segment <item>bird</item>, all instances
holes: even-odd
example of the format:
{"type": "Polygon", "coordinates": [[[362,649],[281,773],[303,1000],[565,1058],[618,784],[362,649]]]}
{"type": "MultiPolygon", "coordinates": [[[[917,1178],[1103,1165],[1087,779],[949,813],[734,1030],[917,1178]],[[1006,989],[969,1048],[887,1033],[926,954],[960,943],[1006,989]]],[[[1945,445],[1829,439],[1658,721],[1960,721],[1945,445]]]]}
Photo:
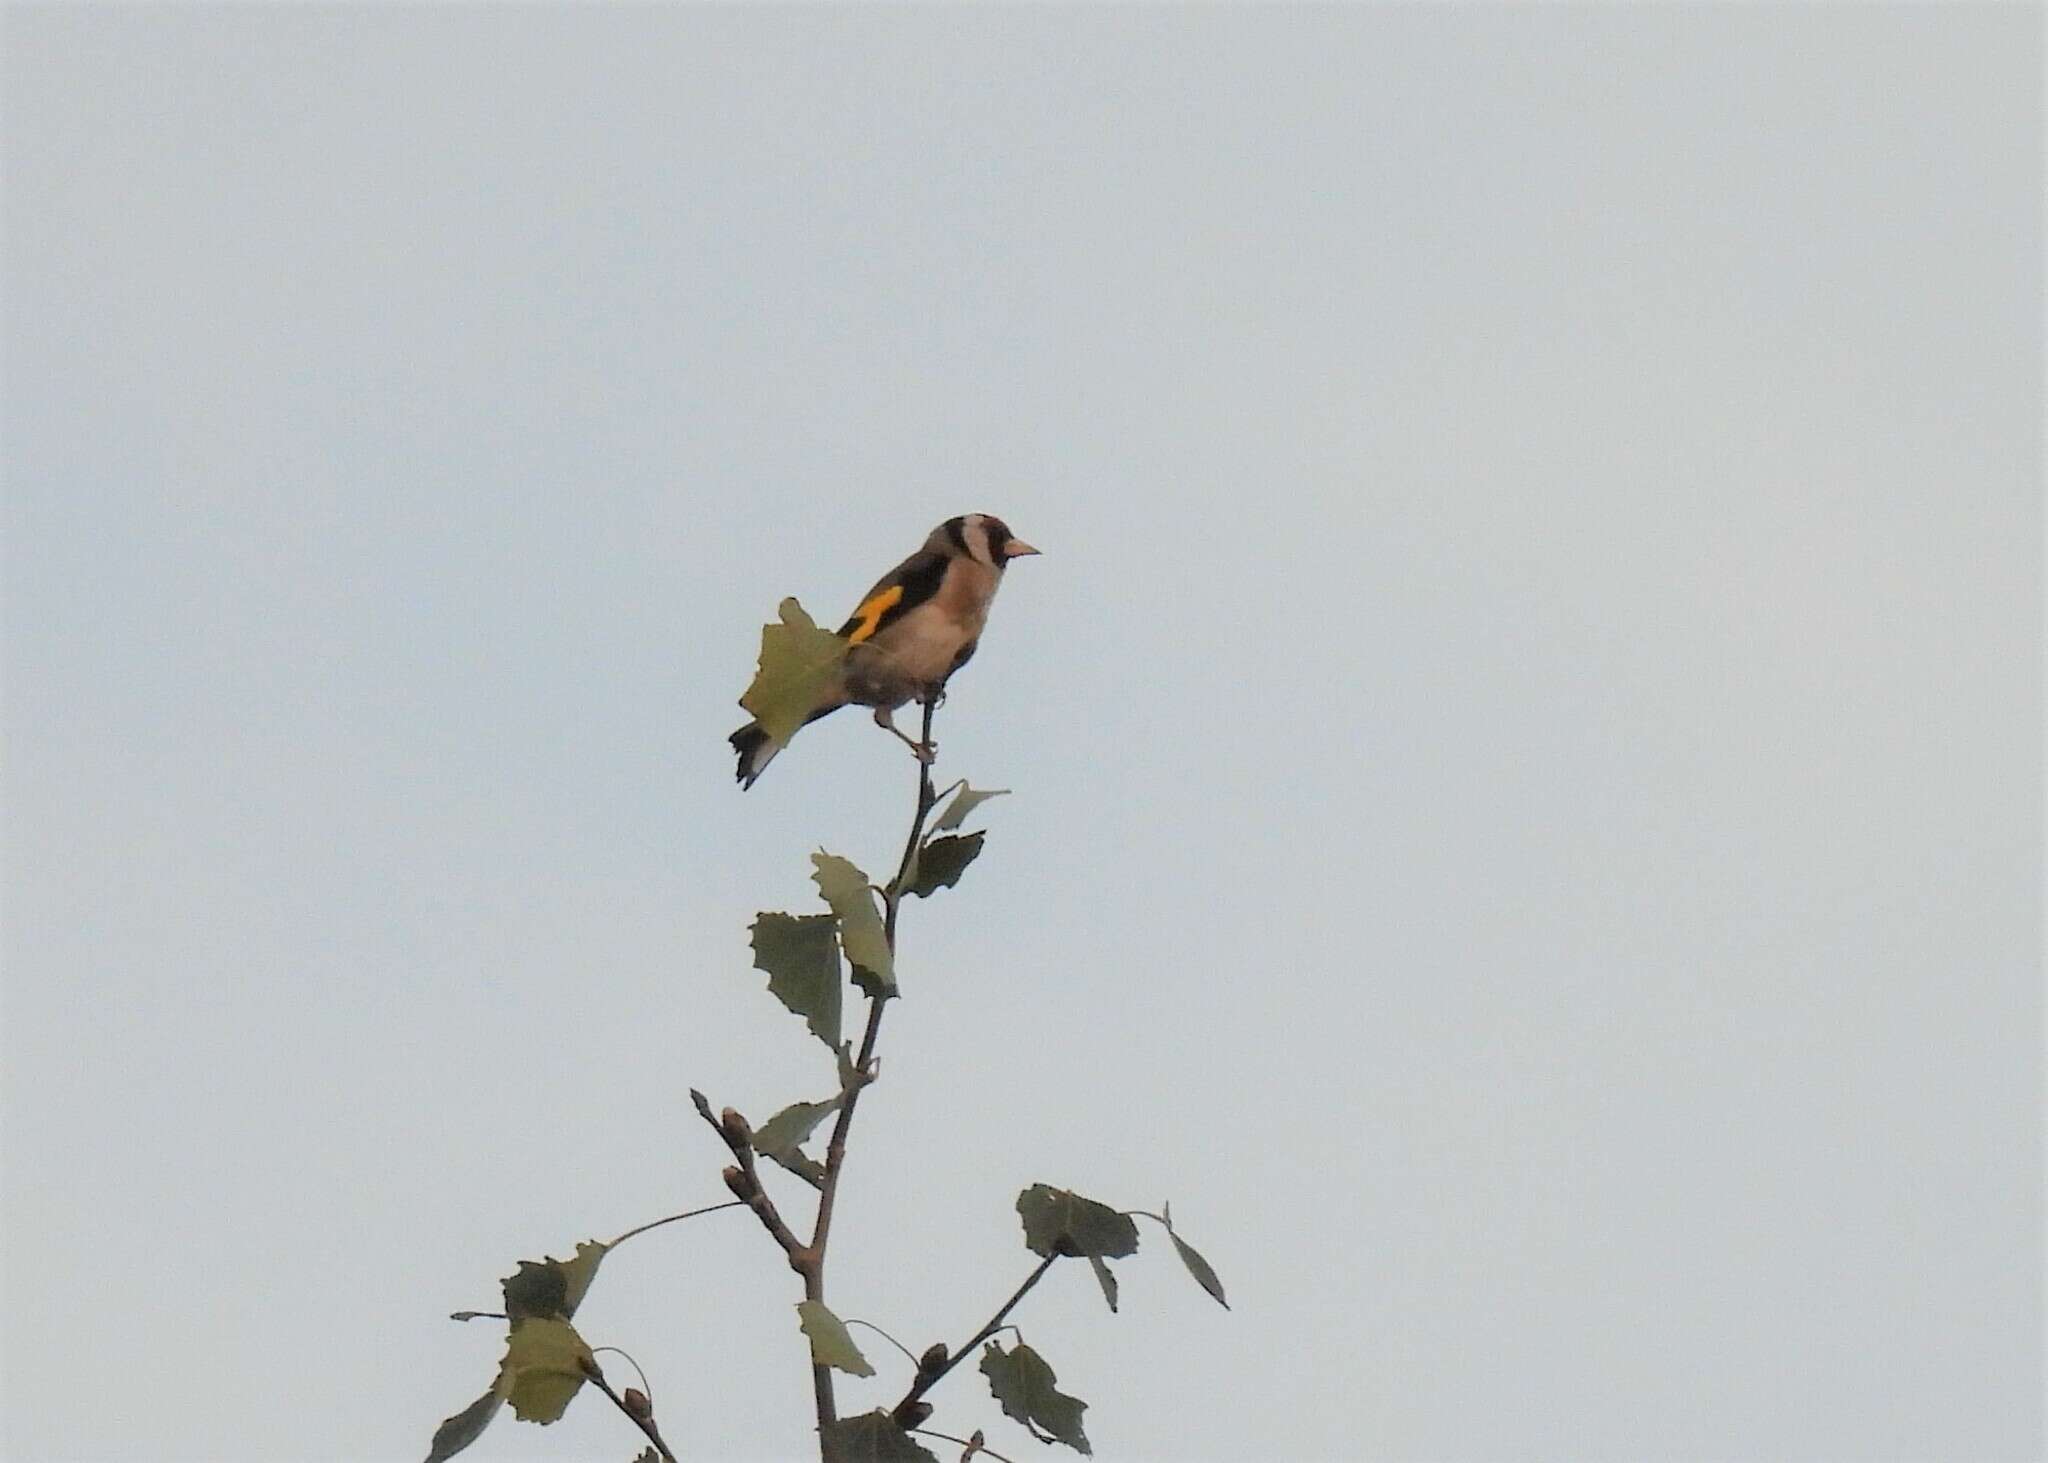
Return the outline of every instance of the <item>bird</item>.
{"type": "MultiPolygon", "coordinates": [[[[907,736],[893,724],[893,711],[913,700],[928,701],[941,696],[948,679],[974,656],[992,602],[1009,561],[1041,551],[1017,538],[1000,518],[988,513],[969,513],[947,519],[931,531],[921,547],[874,584],[836,634],[851,643],[840,675],[806,717],[806,725],[850,703],[872,707],[876,723],[906,743],[920,759],[929,763],[933,749],[907,736]]],[[[751,787],[781,748],[752,720],[728,738],[737,755],[737,778],[743,789],[751,787]]]]}

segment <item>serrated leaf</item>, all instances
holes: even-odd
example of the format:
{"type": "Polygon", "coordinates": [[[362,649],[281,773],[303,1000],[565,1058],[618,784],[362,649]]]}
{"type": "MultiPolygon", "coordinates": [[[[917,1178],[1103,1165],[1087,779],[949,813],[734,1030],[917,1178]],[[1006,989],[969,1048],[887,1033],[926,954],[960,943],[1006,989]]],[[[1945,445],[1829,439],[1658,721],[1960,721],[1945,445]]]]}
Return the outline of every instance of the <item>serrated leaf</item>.
{"type": "Polygon", "coordinates": [[[588,1289],[609,1247],[596,1241],[579,1242],[574,1258],[567,1260],[520,1261],[515,1274],[501,1282],[507,1318],[515,1323],[526,1318],[572,1318],[588,1289]]]}
{"type": "Polygon", "coordinates": [[[589,1348],[567,1320],[531,1317],[513,1324],[502,1371],[507,1400],[520,1420],[546,1425],[559,1419],[586,1378],[585,1365],[593,1360],[589,1348]]]}
{"type": "Polygon", "coordinates": [[[965,869],[980,854],[985,834],[980,831],[969,835],[943,837],[934,840],[921,849],[907,893],[927,898],[941,887],[953,887],[965,869]]]}
{"type": "Polygon", "coordinates": [[[831,631],[819,627],[794,598],[785,598],[777,609],[781,623],[763,626],[757,673],[739,702],[776,746],[786,745],[820,703],[829,699],[840,677],[849,643],[831,631]]]}
{"type": "Polygon", "coordinates": [[[989,790],[975,790],[963,783],[959,791],[933,826],[933,832],[945,832],[959,827],[980,805],[993,798],[1008,795],[1009,790],[1003,789],[989,790]]]}
{"type": "Polygon", "coordinates": [[[545,1328],[558,1327],[573,1339],[576,1333],[566,1324],[586,1294],[609,1247],[595,1240],[579,1243],[570,1260],[520,1261],[513,1275],[500,1282],[511,1332],[507,1355],[491,1390],[436,1428],[426,1463],[443,1463],[473,1443],[506,1401],[513,1401],[515,1414],[524,1420],[551,1422],[559,1415],[583,1378],[578,1364],[572,1383],[567,1377],[550,1384],[544,1356],[546,1344],[558,1334],[545,1328]],[[541,1416],[553,1403],[551,1388],[563,1388],[559,1403],[549,1415],[541,1416]],[[515,1354],[526,1371],[515,1374],[515,1354]],[[529,1326],[543,1329],[528,1334],[529,1326]]]}
{"type": "Polygon", "coordinates": [[[1203,1289],[1227,1310],[1230,1308],[1221,1283],[1215,1272],[1202,1255],[1169,1229],[1169,1235],[1181,1260],[1192,1276],[1203,1289]]]}
{"type": "Polygon", "coordinates": [[[852,1339],[846,1325],[820,1301],[807,1300],[797,1303],[801,1329],[809,1340],[813,1362],[861,1377],[871,1377],[876,1374],[852,1339]]]}
{"type": "Polygon", "coordinates": [[[802,1143],[807,1141],[825,1117],[840,1106],[841,1098],[819,1103],[797,1102],[776,1113],[754,1133],[754,1147],[757,1152],[772,1159],[785,1159],[797,1153],[802,1143]]]}
{"type": "Polygon", "coordinates": [[[893,980],[884,981],[868,970],[855,964],[851,970],[851,979],[868,997],[879,999],[894,998],[899,992],[893,980]]]}
{"type": "Polygon", "coordinates": [[[1026,1247],[1043,1258],[1058,1255],[1120,1258],[1136,1252],[1139,1238],[1133,1219],[1107,1206],[1068,1191],[1038,1183],[1020,1193],[1015,1205],[1024,1224],[1026,1247]]]}
{"type": "Polygon", "coordinates": [[[499,1382],[470,1405],[442,1422],[433,1435],[425,1463],[443,1463],[468,1447],[479,1437],[505,1402],[502,1371],[499,1382]]]}
{"type": "Polygon", "coordinates": [[[1105,1261],[1100,1256],[1090,1255],[1088,1259],[1109,1308],[1114,1315],[1118,1310],[1118,1282],[1105,1261]]]}
{"type": "Polygon", "coordinates": [[[840,943],[854,969],[853,980],[872,996],[887,996],[896,994],[892,957],[884,927],[872,896],[870,879],[856,866],[840,856],[820,852],[812,856],[814,880],[839,921],[840,943]]]}
{"type": "Polygon", "coordinates": [[[840,1040],[844,987],[839,956],[838,921],[832,914],[797,916],[777,912],[760,913],[750,930],[755,967],[769,974],[768,990],[792,1012],[802,1017],[813,1034],[837,1051],[840,1040]]]}
{"type": "Polygon", "coordinates": [[[1083,1431],[1081,1415],[1088,1404],[1057,1390],[1055,1373],[1033,1349],[1021,1342],[1012,1352],[1004,1353],[999,1343],[991,1342],[983,1353],[979,1367],[988,1378],[992,1393],[1008,1416],[1086,1455],[1093,1453],[1083,1431]]]}
{"type": "Polygon", "coordinates": [[[934,1454],[920,1445],[883,1410],[876,1411],[836,1421],[823,1430],[827,1443],[826,1454],[841,1463],[939,1463],[934,1454]]]}

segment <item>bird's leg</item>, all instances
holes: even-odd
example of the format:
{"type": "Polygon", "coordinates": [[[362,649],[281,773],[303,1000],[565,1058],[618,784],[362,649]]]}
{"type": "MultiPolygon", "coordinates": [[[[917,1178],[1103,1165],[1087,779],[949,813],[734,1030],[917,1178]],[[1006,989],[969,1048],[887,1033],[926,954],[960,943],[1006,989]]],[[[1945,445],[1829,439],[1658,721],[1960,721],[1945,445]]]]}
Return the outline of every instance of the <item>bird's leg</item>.
{"type": "Polygon", "coordinates": [[[936,743],[921,743],[901,731],[893,722],[893,710],[887,707],[877,707],[874,712],[874,719],[877,725],[888,731],[908,746],[919,760],[928,765],[933,762],[936,752],[936,743]]]}

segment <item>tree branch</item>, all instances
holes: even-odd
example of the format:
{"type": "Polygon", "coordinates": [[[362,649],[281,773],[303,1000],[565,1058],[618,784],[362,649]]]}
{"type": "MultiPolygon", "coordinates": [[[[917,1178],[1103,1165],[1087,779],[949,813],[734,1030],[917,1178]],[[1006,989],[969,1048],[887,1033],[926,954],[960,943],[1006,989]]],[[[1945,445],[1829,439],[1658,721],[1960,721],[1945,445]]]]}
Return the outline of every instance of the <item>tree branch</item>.
{"type": "Polygon", "coordinates": [[[738,1113],[728,1107],[722,1118],[713,1115],[707,1098],[698,1090],[690,1089],[694,1107],[726,1144],[738,1163],[724,1171],[723,1179],[737,1199],[748,1206],[783,1250],[793,1268],[805,1274],[805,1251],[761,1185],[755,1163],[751,1131],[738,1113]]]}
{"type": "MultiPolygon", "coordinates": [[[[856,1082],[849,1087],[828,1142],[815,1227],[801,1269],[805,1278],[807,1299],[823,1302],[825,1265],[834,1209],[845,1160],[847,1138],[864,1083],[856,1082]]],[[[898,911],[918,852],[924,828],[937,799],[929,762],[919,759],[916,811],[897,871],[884,890],[884,933],[894,961],[898,911]]],[[[831,1463],[828,1428],[838,1419],[830,1368],[813,1363],[814,1398],[821,1442],[821,1456],[831,1463]]],[[[873,1060],[887,995],[871,995],[868,1019],[855,1064],[856,1073],[865,1073],[873,1060]]],[[[920,745],[929,750],[938,698],[935,694],[923,700],[920,745]]]]}
{"type": "Polygon", "coordinates": [[[597,1363],[592,1359],[584,1361],[582,1368],[587,1379],[604,1393],[622,1413],[636,1424],[666,1463],[677,1463],[676,1457],[662,1437],[654,1419],[651,1404],[646,1402],[644,1394],[639,1394],[644,1405],[636,1408],[610,1386],[597,1363]]]}
{"type": "Polygon", "coordinates": [[[899,1423],[903,1423],[925,1394],[979,1346],[1001,1329],[1007,1316],[1061,1256],[1056,1253],[1044,1258],[1010,1297],[980,1329],[957,1350],[948,1354],[937,1364],[928,1369],[922,1364],[911,1388],[891,1412],[899,1423]]]}
{"type": "MultiPolygon", "coordinates": [[[[885,893],[885,932],[893,957],[897,916],[911,869],[915,863],[925,823],[937,800],[929,762],[919,761],[919,794],[916,814],[896,873],[885,893]]],[[[923,702],[921,744],[928,749],[932,746],[932,730],[938,697],[923,702]]]]}

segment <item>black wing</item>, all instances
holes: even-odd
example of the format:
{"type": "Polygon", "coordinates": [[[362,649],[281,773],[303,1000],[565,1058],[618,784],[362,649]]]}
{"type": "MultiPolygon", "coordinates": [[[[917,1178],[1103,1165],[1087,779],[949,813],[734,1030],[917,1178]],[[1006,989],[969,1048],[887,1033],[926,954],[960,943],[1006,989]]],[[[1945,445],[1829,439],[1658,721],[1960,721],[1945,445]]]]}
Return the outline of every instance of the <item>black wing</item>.
{"type": "Polygon", "coordinates": [[[840,627],[838,634],[857,644],[869,639],[880,630],[935,596],[944,578],[950,557],[937,550],[923,550],[906,560],[873,587],[850,618],[840,627]]]}

